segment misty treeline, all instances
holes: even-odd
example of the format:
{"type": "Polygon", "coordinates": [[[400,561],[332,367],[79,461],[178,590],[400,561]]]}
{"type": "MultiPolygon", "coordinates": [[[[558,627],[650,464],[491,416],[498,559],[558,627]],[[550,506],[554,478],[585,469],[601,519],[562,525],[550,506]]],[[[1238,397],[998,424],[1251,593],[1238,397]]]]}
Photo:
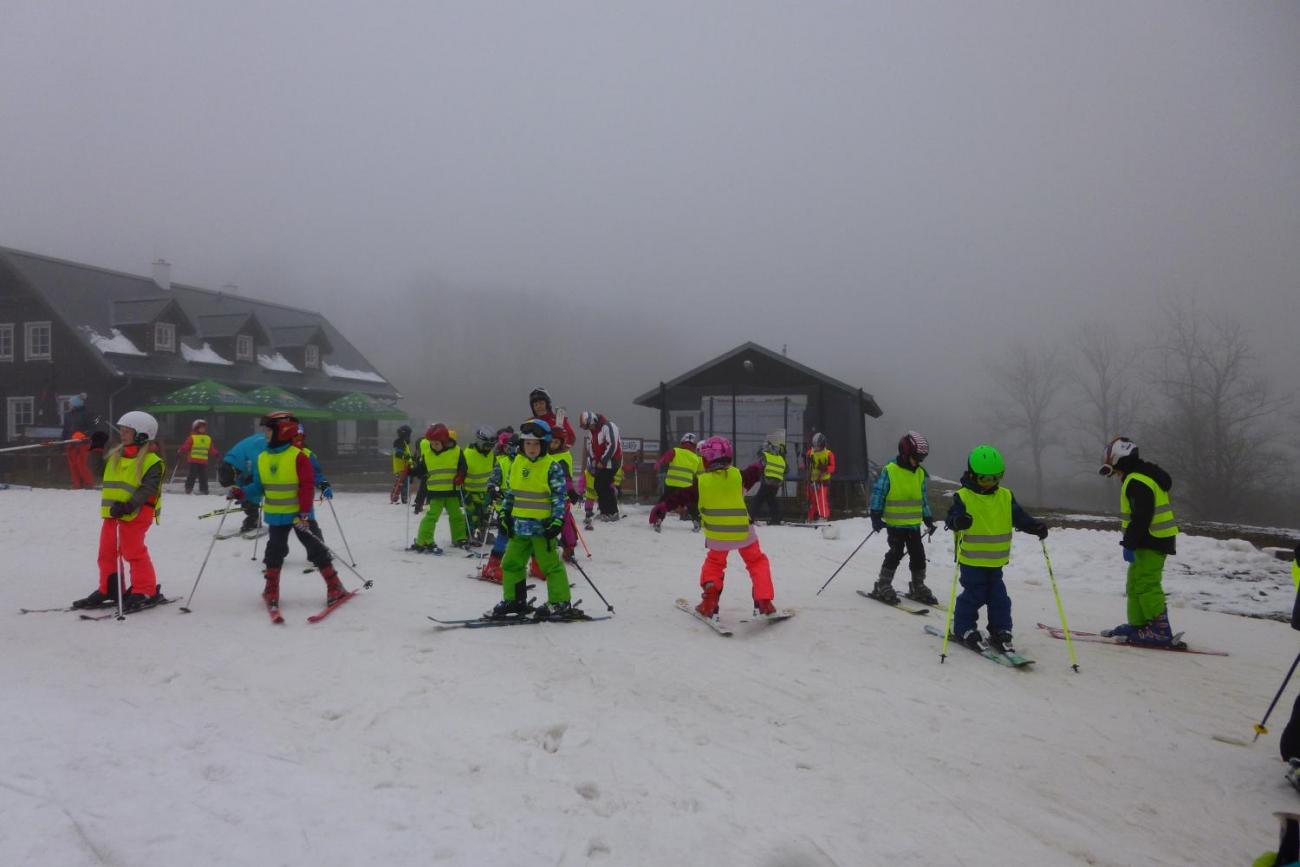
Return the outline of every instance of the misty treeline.
{"type": "Polygon", "coordinates": [[[1009,457],[1027,462],[1034,504],[1063,506],[1077,503],[1114,509],[1118,496],[1117,483],[1097,476],[1105,444],[1116,435],[1136,440],[1143,458],[1157,463],[1173,474],[1175,512],[1189,519],[1295,524],[1300,506],[1295,467],[1300,456],[1295,394],[1276,387],[1265,378],[1251,333],[1230,312],[1182,298],[1165,303],[1148,321],[1139,323],[1138,337],[1125,337],[1115,323],[1095,321],[1078,325],[1050,342],[1019,341],[992,363],[997,393],[991,418],[1015,443],[1009,457]],[[1048,468],[1065,465],[1072,471],[1055,477],[1048,468]]]}

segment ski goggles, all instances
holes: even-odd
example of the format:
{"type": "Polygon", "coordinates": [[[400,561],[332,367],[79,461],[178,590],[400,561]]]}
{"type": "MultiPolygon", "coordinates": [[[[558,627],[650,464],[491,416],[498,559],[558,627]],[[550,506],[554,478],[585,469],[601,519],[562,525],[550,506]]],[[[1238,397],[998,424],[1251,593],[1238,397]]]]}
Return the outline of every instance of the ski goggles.
{"type": "Polygon", "coordinates": [[[997,485],[1003,477],[1003,473],[995,474],[980,474],[975,476],[977,483],[984,487],[992,487],[997,485]]]}
{"type": "Polygon", "coordinates": [[[544,429],[539,425],[530,423],[526,423],[520,427],[520,440],[532,440],[545,441],[551,438],[550,431],[544,429]]]}

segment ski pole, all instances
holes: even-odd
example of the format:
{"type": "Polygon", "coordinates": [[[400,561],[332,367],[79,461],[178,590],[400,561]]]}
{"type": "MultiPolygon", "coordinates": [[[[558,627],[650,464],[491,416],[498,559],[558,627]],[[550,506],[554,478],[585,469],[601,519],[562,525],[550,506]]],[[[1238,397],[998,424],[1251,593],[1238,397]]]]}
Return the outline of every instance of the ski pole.
{"type": "Polygon", "coordinates": [[[332,497],[325,500],[329,507],[338,527],[340,536],[343,540],[351,565],[355,566],[356,562],[353,556],[338,518],[336,510],[332,503],[332,497]]]}
{"type": "Polygon", "coordinates": [[[0,448],[0,453],[6,453],[57,446],[85,441],[77,438],[71,438],[63,440],[52,441],[0,448]]]}
{"type": "Polygon", "coordinates": [[[195,517],[197,519],[204,519],[218,515],[223,516],[232,511],[236,510],[237,504],[232,502],[227,505],[225,509],[220,509],[201,514],[195,517]]]}
{"type": "Polygon", "coordinates": [[[220,514],[223,514],[210,543],[209,548],[205,556],[187,601],[187,605],[181,606],[179,610],[183,613],[191,613],[191,609],[189,605],[192,601],[193,597],[216,542],[220,536],[226,515],[232,510],[228,509],[220,514]]]}
{"type": "Polygon", "coordinates": [[[608,612],[614,613],[614,608],[608,602],[577,561],[575,559],[572,563],[596,593],[603,603],[606,604],[608,612]]]}
{"type": "Polygon", "coordinates": [[[820,595],[839,573],[858,552],[864,546],[867,541],[875,535],[878,531],[873,529],[841,564],[822,586],[819,590],[816,595],[820,595]]]}
{"type": "Polygon", "coordinates": [[[1298,654],[1267,710],[1260,722],[1254,726],[1255,736],[1252,743],[1258,740],[1260,734],[1267,734],[1266,722],[1287,686],[1297,667],[1300,663],[1300,654],[1298,654]]]}
{"type": "Polygon", "coordinates": [[[1080,671],[1076,654],[1060,596],[1058,587],[1044,539],[1039,539],[1053,591],[1067,646],[1072,667],[1076,674],[1080,671]]]}
{"type": "Polygon", "coordinates": [[[945,623],[943,642],[941,650],[941,665],[946,659],[946,652],[951,633],[951,627],[954,613],[958,582],[960,571],[960,561],[955,564],[950,595],[950,600],[945,623]]]}
{"type": "Polygon", "coordinates": [[[121,541],[121,518],[115,520],[116,549],[117,565],[117,609],[116,620],[120,622],[126,619],[123,600],[124,594],[124,564],[121,541]]]}
{"type": "Polygon", "coordinates": [[[303,522],[295,521],[294,528],[317,542],[330,556],[332,560],[337,560],[343,563],[356,577],[362,581],[364,589],[370,589],[374,584],[373,580],[366,579],[351,565],[341,558],[315,534],[311,532],[310,528],[303,522]]]}
{"type": "Polygon", "coordinates": [[[488,510],[483,528],[483,532],[479,543],[477,552],[470,556],[474,556],[477,558],[475,566],[476,569],[480,568],[483,560],[488,532],[488,528],[492,525],[496,515],[496,506],[494,500],[488,510]]]}
{"type": "Polygon", "coordinates": [[[253,553],[250,559],[255,562],[261,533],[260,532],[262,525],[262,505],[259,501],[257,509],[257,523],[254,529],[254,544],[253,553]]]}
{"type": "Polygon", "coordinates": [[[588,559],[592,558],[591,552],[581,532],[578,528],[576,518],[574,521],[574,529],[578,539],[584,550],[588,559]]]}

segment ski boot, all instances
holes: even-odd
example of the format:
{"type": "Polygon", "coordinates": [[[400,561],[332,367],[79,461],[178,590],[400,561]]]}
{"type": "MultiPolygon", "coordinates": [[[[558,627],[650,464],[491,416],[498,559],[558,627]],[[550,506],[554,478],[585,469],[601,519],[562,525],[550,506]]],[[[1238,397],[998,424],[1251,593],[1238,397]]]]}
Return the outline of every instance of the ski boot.
{"type": "Polygon", "coordinates": [[[118,580],[115,572],[108,577],[108,592],[104,593],[97,589],[85,597],[74,601],[70,606],[76,610],[97,608],[118,602],[118,580]]]}
{"type": "Polygon", "coordinates": [[[1166,612],[1162,612],[1143,626],[1139,627],[1128,639],[1128,643],[1155,646],[1170,646],[1176,644],[1176,637],[1172,632],[1166,612]]]}
{"type": "Polygon", "coordinates": [[[939,601],[925,583],[923,574],[915,574],[909,584],[908,594],[906,594],[909,598],[925,605],[937,606],[939,601]]]}
{"type": "Polygon", "coordinates": [[[989,648],[978,629],[970,629],[960,635],[953,633],[950,639],[982,654],[989,648]]]}
{"type": "Polygon", "coordinates": [[[713,582],[706,582],[702,588],[702,601],[695,607],[695,611],[703,617],[716,620],[718,612],[720,593],[713,582]]]}
{"type": "Polygon", "coordinates": [[[887,604],[894,605],[898,604],[900,600],[898,595],[892,585],[893,573],[882,570],[880,576],[873,586],[872,595],[879,600],[887,604]]]}
{"type": "Polygon", "coordinates": [[[1117,626],[1111,629],[1103,629],[1099,634],[1104,637],[1113,638],[1126,641],[1134,634],[1138,631],[1140,627],[1125,623],[1117,626]]]}
{"type": "Polygon", "coordinates": [[[491,553],[484,564],[480,573],[480,577],[485,580],[492,581],[496,583],[502,583],[501,559],[499,554],[491,553]]]}
{"type": "Polygon", "coordinates": [[[575,549],[571,546],[564,546],[562,549],[562,558],[564,562],[572,564],[576,562],[575,553],[575,549]]]}
{"type": "Polygon", "coordinates": [[[153,594],[149,596],[129,588],[122,600],[123,613],[132,613],[158,604],[163,598],[160,585],[157,585],[153,594]]]}
{"type": "Polygon", "coordinates": [[[325,581],[327,593],[326,605],[331,606],[337,604],[350,595],[342,585],[337,573],[331,565],[321,569],[321,574],[325,581]]]}
{"type": "Polygon", "coordinates": [[[995,630],[990,628],[989,633],[988,644],[995,650],[1005,655],[1012,655],[1016,653],[1013,643],[1012,632],[1004,630],[995,630]]]}
{"type": "Polygon", "coordinates": [[[762,619],[773,619],[779,617],[779,613],[771,600],[761,600],[753,599],[754,609],[754,617],[762,619]]]}
{"type": "Polygon", "coordinates": [[[264,575],[266,581],[262,597],[267,606],[272,607],[278,607],[279,601],[279,589],[280,569],[267,569],[264,575]]]}
{"type": "Polygon", "coordinates": [[[522,619],[531,613],[532,609],[526,601],[518,599],[514,600],[506,600],[502,599],[494,608],[483,615],[483,619],[490,620],[501,620],[522,619]]]}
{"type": "Polygon", "coordinates": [[[591,512],[586,512],[584,519],[583,526],[585,530],[590,531],[594,530],[593,518],[591,512]]]}
{"type": "Polygon", "coordinates": [[[692,518],[692,532],[697,533],[701,531],[701,522],[699,518],[692,518]]]}
{"type": "Polygon", "coordinates": [[[536,608],[533,615],[536,620],[545,620],[568,621],[586,619],[586,615],[575,604],[567,602],[548,602],[536,608]]]}
{"type": "Polygon", "coordinates": [[[658,533],[662,533],[662,519],[657,521],[652,521],[652,525],[654,532],[658,533]]]}

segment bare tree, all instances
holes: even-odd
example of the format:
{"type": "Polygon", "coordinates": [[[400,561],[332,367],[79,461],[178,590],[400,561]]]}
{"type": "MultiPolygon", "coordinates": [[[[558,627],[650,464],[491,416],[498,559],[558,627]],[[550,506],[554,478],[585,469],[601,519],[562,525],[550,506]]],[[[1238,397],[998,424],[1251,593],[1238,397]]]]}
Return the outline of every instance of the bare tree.
{"type": "Polygon", "coordinates": [[[1059,347],[1032,347],[1023,341],[1012,344],[1008,357],[993,364],[1001,390],[999,397],[994,401],[996,416],[993,420],[998,427],[1016,436],[1020,444],[1029,450],[1033,466],[1035,505],[1042,505],[1044,501],[1044,456],[1048,449],[1060,444],[1059,434],[1061,419],[1054,410],[1066,379],[1065,365],[1059,347]]]}
{"type": "Polygon", "coordinates": [[[1073,413],[1072,457],[1087,471],[1095,473],[1104,444],[1117,435],[1136,436],[1143,398],[1141,387],[1144,372],[1138,365],[1141,348],[1122,339],[1113,323],[1094,321],[1080,327],[1072,340],[1077,362],[1069,367],[1068,376],[1080,395],[1073,413]]]}
{"type": "Polygon", "coordinates": [[[1274,395],[1261,372],[1246,329],[1227,313],[1207,314],[1191,301],[1179,301],[1165,306],[1162,336],[1157,345],[1156,386],[1163,406],[1150,432],[1160,451],[1155,455],[1177,476],[1189,513],[1202,518],[1222,518],[1240,514],[1249,501],[1276,481],[1271,469],[1278,425],[1271,424],[1288,402],[1274,395]]]}

